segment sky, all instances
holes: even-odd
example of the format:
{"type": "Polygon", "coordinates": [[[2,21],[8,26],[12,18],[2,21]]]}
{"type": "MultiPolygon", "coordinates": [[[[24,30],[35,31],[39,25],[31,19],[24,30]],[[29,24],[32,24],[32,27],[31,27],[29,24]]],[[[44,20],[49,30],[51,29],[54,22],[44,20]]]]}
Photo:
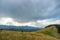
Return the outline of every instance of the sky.
{"type": "Polygon", "coordinates": [[[60,0],[0,0],[0,25],[6,25],[19,26],[25,26],[28,25],[26,26],[40,27],[44,27],[51,24],[60,24],[60,0]]]}

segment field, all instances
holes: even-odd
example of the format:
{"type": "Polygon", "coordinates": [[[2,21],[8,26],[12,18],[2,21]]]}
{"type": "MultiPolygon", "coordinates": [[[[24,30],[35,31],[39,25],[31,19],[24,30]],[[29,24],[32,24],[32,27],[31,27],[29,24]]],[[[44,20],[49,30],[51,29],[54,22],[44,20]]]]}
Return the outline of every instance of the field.
{"type": "Polygon", "coordinates": [[[51,28],[47,28],[43,30],[41,30],[34,32],[26,32],[14,31],[4,30],[0,30],[0,40],[60,40],[59,34],[57,33],[57,29],[53,27],[50,27],[51,28]],[[53,31],[52,29],[53,28],[53,31]]]}

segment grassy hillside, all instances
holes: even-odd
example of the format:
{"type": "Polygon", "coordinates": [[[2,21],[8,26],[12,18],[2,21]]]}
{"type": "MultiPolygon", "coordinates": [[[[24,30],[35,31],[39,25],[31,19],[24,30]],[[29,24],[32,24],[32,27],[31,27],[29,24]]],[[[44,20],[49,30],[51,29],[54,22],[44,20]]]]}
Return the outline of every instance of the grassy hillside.
{"type": "Polygon", "coordinates": [[[50,26],[52,27],[45,28],[44,30],[37,31],[37,33],[41,33],[47,35],[57,38],[59,38],[60,40],[60,35],[59,37],[60,33],[58,33],[58,29],[54,26],[50,26]]]}
{"type": "Polygon", "coordinates": [[[34,32],[24,32],[12,31],[0,30],[0,40],[60,40],[59,38],[60,38],[58,33],[57,32],[57,27],[56,29],[53,25],[52,27],[46,28],[43,30],[38,31],[34,32]]]}

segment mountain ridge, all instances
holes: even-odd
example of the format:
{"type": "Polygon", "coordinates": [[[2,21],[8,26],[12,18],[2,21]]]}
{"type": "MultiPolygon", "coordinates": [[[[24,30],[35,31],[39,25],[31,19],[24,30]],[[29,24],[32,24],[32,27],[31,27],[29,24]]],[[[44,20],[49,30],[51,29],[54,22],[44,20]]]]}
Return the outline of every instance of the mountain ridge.
{"type": "Polygon", "coordinates": [[[41,30],[42,28],[33,27],[29,26],[12,26],[0,25],[0,30],[7,30],[18,31],[29,32],[38,31],[36,30],[41,30]]]}

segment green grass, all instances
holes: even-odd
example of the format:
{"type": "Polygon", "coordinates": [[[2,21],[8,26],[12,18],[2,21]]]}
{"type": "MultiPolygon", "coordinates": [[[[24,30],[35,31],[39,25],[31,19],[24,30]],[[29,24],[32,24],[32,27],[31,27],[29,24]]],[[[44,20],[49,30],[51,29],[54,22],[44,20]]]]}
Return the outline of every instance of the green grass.
{"type": "Polygon", "coordinates": [[[48,35],[53,36],[53,32],[47,30],[43,32],[44,34],[48,35]]]}

